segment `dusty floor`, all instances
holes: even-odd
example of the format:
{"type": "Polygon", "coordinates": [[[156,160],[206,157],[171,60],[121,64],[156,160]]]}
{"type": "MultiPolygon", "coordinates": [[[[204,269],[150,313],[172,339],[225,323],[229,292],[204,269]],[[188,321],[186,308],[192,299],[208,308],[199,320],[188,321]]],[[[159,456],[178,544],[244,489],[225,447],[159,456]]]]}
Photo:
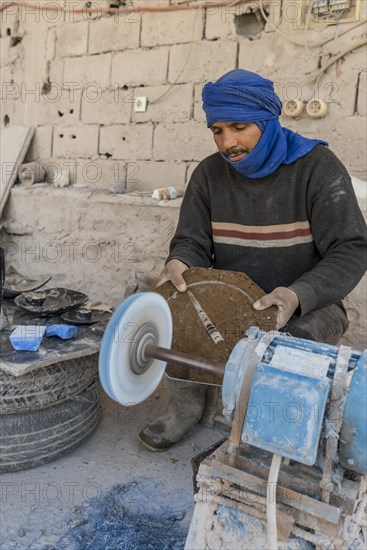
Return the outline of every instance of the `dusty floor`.
{"type": "MultiPolygon", "coordinates": [[[[136,438],[139,430],[157,414],[164,411],[168,399],[165,381],[149,400],[133,409],[127,409],[113,402],[104,393],[102,404],[103,410],[102,419],[95,433],[85,444],[66,457],[34,469],[3,475],[1,482],[0,548],[6,550],[14,548],[18,550],[54,548],[69,529],[88,519],[80,510],[87,501],[100,496],[117,484],[138,481],[137,488],[127,495],[136,509],[155,515],[163,510],[167,513],[183,512],[182,527],[188,530],[194,507],[190,459],[226,434],[222,429],[197,426],[185,440],[165,453],[153,453],[143,448],[136,438]],[[144,493],[138,488],[144,488],[144,493]]],[[[81,550],[81,545],[72,547],[81,550]]]]}

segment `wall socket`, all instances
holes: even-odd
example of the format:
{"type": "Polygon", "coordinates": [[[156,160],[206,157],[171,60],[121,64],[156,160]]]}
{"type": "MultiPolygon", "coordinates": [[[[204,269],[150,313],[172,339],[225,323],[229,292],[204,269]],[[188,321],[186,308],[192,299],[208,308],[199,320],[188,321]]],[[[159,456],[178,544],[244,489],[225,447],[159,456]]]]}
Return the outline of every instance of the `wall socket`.
{"type": "Polygon", "coordinates": [[[134,112],[146,112],[148,103],[147,98],[148,97],[136,97],[134,103],[134,112]]]}

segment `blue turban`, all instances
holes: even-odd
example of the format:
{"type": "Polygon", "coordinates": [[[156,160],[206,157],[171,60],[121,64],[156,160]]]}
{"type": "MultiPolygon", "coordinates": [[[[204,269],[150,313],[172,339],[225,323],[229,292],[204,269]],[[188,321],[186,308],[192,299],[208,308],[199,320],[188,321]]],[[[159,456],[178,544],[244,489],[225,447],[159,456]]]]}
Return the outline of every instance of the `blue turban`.
{"type": "Polygon", "coordinates": [[[278,119],[281,113],[282,103],[274,91],[273,82],[247,70],[234,70],[227,73],[214,83],[208,83],[204,86],[202,94],[203,108],[206,114],[208,128],[215,122],[255,122],[263,133],[255,148],[243,159],[239,161],[231,161],[225,154],[221,153],[222,157],[234,167],[240,174],[249,178],[261,178],[273,173],[282,164],[290,164],[306,154],[319,144],[328,145],[325,141],[309,139],[281,126],[278,119]]]}

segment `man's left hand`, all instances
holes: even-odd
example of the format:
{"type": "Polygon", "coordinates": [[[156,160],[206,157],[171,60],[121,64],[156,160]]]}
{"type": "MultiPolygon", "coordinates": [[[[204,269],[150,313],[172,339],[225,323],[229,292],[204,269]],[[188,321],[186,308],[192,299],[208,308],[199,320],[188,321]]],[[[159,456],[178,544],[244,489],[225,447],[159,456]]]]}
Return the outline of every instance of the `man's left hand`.
{"type": "Polygon", "coordinates": [[[291,289],[284,287],[277,287],[270,293],[264,296],[253,304],[254,309],[259,310],[263,310],[268,308],[273,305],[277,306],[278,310],[277,319],[277,330],[285,326],[299,305],[299,299],[296,293],[291,289]]]}

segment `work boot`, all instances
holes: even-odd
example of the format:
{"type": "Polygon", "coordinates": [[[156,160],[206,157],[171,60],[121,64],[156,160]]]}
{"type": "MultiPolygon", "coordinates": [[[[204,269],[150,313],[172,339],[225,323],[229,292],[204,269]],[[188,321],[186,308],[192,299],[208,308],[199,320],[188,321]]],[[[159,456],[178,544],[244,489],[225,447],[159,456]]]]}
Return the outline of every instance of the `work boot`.
{"type": "Polygon", "coordinates": [[[204,410],[205,404],[206,385],[178,380],[168,379],[171,391],[171,396],[168,406],[168,410],[151,424],[139,433],[139,438],[145,447],[153,451],[164,451],[168,449],[175,443],[181,440],[186,433],[200,420],[204,410]]]}

